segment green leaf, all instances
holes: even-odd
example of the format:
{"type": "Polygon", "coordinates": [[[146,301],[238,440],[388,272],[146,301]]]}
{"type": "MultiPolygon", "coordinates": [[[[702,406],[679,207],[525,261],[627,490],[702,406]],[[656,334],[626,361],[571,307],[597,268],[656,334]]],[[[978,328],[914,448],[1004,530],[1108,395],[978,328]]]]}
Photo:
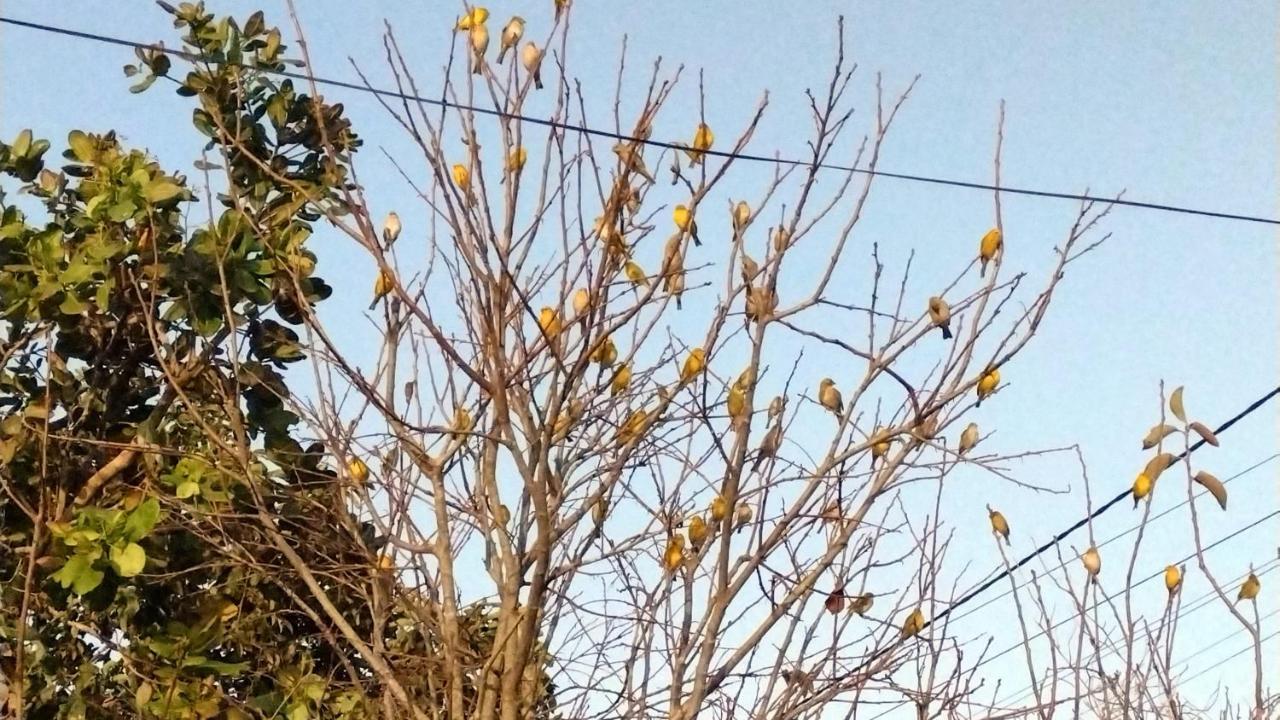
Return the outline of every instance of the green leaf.
{"type": "Polygon", "coordinates": [[[74,130],[69,133],[68,140],[68,145],[75,159],[87,163],[91,161],[94,155],[94,144],[91,138],[84,133],[78,130],[74,130]]]}
{"type": "Polygon", "coordinates": [[[60,583],[61,587],[65,589],[73,586],[82,573],[90,569],[90,562],[86,556],[77,554],[68,559],[60,569],[53,574],[52,578],[60,583]]]}
{"type": "Polygon", "coordinates": [[[152,74],[130,87],[128,92],[136,94],[146,91],[155,81],[158,75],[152,74]]]}
{"type": "Polygon", "coordinates": [[[129,542],[121,548],[113,547],[111,551],[111,562],[122,577],[133,577],[141,573],[145,566],[146,558],[145,550],[138,544],[134,542],[129,542]]]}
{"type": "Polygon", "coordinates": [[[33,135],[31,129],[25,129],[20,132],[15,140],[11,145],[10,150],[14,157],[20,158],[25,156],[30,148],[33,140],[33,135]]]}
{"type": "Polygon", "coordinates": [[[73,592],[82,595],[88,594],[98,587],[104,578],[106,573],[88,566],[88,568],[80,573],[73,584],[72,588],[73,592]]]}
{"type": "Polygon", "coordinates": [[[177,486],[175,493],[177,498],[182,499],[186,499],[200,494],[200,487],[198,483],[189,480],[181,483],[177,486]]]}
{"type": "Polygon", "coordinates": [[[183,188],[173,181],[166,178],[159,178],[148,185],[144,193],[145,198],[150,202],[157,204],[163,203],[176,197],[183,193],[183,188]]]}
{"type": "Polygon", "coordinates": [[[137,207],[133,200],[127,198],[113,204],[109,209],[107,213],[109,218],[116,222],[123,222],[133,217],[137,210],[137,207]]]}
{"type": "Polygon", "coordinates": [[[160,516],[160,506],[156,498],[150,498],[139,504],[130,514],[124,526],[126,538],[131,542],[135,542],[149,534],[154,527],[160,516]]]}
{"type": "Polygon", "coordinates": [[[59,305],[59,310],[62,314],[71,316],[80,315],[87,309],[87,304],[74,294],[67,292],[59,305]]]}
{"type": "Polygon", "coordinates": [[[108,278],[99,285],[95,294],[95,301],[100,310],[105,311],[110,305],[110,298],[115,286],[115,282],[113,278],[108,278]]]}

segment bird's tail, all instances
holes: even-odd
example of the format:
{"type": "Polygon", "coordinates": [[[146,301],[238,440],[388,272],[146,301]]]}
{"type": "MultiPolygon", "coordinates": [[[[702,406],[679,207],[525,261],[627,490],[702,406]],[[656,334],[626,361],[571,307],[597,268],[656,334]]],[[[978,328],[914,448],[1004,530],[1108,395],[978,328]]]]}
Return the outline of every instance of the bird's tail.
{"type": "Polygon", "coordinates": [[[541,90],[544,86],[541,78],[540,71],[534,73],[534,83],[535,89],[541,90]]]}
{"type": "Polygon", "coordinates": [[[505,45],[501,48],[497,57],[496,62],[500,65],[504,64],[504,59],[510,47],[505,45]]]}
{"type": "Polygon", "coordinates": [[[369,311],[373,311],[376,307],[380,299],[381,298],[375,297],[368,308],[369,311]]]}
{"type": "Polygon", "coordinates": [[[941,328],[942,332],[942,336],[944,340],[948,340],[953,337],[952,333],[947,325],[943,325],[941,328]]]}

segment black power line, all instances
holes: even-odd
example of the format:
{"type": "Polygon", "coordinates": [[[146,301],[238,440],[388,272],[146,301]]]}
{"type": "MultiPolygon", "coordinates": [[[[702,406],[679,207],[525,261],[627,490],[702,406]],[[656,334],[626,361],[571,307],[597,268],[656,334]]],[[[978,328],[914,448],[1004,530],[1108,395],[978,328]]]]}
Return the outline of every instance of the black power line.
{"type": "MultiPolygon", "coordinates": [[[[923,623],[917,632],[921,632],[936,624],[1033,560],[1059,544],[1072,533],[1103,514],[1130,496],[1130,490],[1124,490],[1085,517],[1059,533],[1014,564],[1006,567],[991,578],[950,605],[937,615],[923,623]]],[[[1241,411],[1220,425],[1213,431],[1214,435],[1220,435],[1254,412],[1272,398],[1280,394],[1280,385],[1256,399],[1241,411]]],[[[840,678],[847,678],[866,669],[876,660],[895,649],[900,644],[895,642],[881,648],[856,667],[842,674],[840,678]]],[[[1206,444],[1205,440],[1201,439],[1174,457],[1174,464],[1206,444]]],[[[1249,526],[1255,525],[1280,513],[1278,510],[1249,526]]]]}
{"type": "MultiPolygon", "coordinates": [[[[1100,203],[1151,210],[1270,225],[1280,225],[1280,219],[1101,196],[995,185],[930,176],[868,169],[829,163],[813,163],[808,161],[752,154],[707,150],[703,153],[715,157],[788,166],[809,167],[915,182],[1026,196],[1100,203]]],[[[351,82],[290,71],[252,68],[266,73],[396,99],[455,109],[529,123],[582,134],[676,150],[685,149],[680,144],[636,137],[592,127],[447,101],[439,98],[428,98],[351,82]]],[[[121,38],[0,16],[0,22],[17,27],[121,46],[157,50],[189,59],[198,59],[194,54],[121,38]]]]}
{"type": "MultiPolygon", "coordinates": [[[[934,618],[924,624],[922,630],[943,619],[1022,567],[1057,545],[1072,533],[1103,514],[1131,495],[1128,489],[1122,491],[1088,515],[1062,531],[1014,564],[1007,567],[996,575],[949,606],[934,618]]],[[[1240,412],[1220,425],[1214,431],[1215,436],[1221,434],[1255,411],[1276,395],[1280,394],[1280,385],[1257,399],[1240,412]]],[[[1201,439],[1174,457],[1173,463],[1180,461],[1188,455],[1206,444],[1207,440],[1201,439]]]]}

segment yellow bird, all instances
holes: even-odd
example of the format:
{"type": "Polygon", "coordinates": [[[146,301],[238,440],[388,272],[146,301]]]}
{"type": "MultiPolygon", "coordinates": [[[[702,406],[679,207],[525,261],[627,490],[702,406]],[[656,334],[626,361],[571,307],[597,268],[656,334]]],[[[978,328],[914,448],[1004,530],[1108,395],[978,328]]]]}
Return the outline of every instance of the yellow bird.
{"type": "Polygon", "coordinates": [[[481,25],[486,22],[489,16],[489,12],[486,7],[479,6],[475,6],[466,14],[460,17],[458,21],[455,29],[459,31],[467,31],[478,25],[481,25]]]}
{"type": "MultiPolygon", "coordinates": [[[[885,437],[872,443],[871,448],[872,464],[887,455],[891,447],[891,439],[886,435],[885,437]]],[[[883,428],[877,426],[873,432],[872,437],[879,437],[883,432],[883,428]]]]}
{"type": "Polygon", "coordinates": [[[992,508],[990,505],[987,505],[990,523],[993,532],[1001,536],[1008,546],[1010,543],[1009,539],[1010,529],[1008,522],[1001,512],[992,508]]]}
{"type": "Polygon", "coordinates": [[[540,72],[540,66],[543,57],[543,53],[534,42],[527,42],[521,51],[521,61],[524,68],[533,77],[535,89],[543,89],[543,84],[540,72]]]}
{"type": "Polygon", "coordinates": [[[941,328],[943,339],[952,339],[952,334],[949,326],[951,315],[950,306],[940,297],[934,296],[929,298],[928,303],[928,312],[933,326],[941,328]]]}
{"type": "Polygon", "coordinates": [[[647,420],[647,412],[643,409],[639,409],[631,413],[618,430],[615,436],[616,441],[620,445],[624,445],[637,438],[644,426],[647,420]]]}
{"type": "Polygon", "coordinates": [[[1260,591],[1260,580],[1251,569],[1250,573],[1239,589],[1237,599],[1237,603],[1241,600],[1255,600],[1260,591]]]}
{"type": "Polygon", "coordinates": [[[470,192],[470,171],[466,165],[459,163],[453,165],[451,169],[452,178],[459,189],[470,192]]]}
{"type": "Polygon", "coordinates": [[[819,401],[822,406],[828,410],[839,416],[843,414],[843,400],[840,392],[835,386],[834,381],[830,378],[823,378],[820,382],[818,396],[819,401]]]}
{"type": "Polygon", "coordinates": [[[1091,581],[1096,582],[1096,578],[1100,571],[1102,562],[1100,554],[1096,547],[1091,546],[1081,557],[1081,561],[1089,576],[1091,581]]]}
{"type": "Polygon", "coordinates": [[[626,276],[630,282],[637,286],[648,287],[648,282],[647,277],[642,267],[635,262],[628,260],[624,266],[624,271],[626,276]]]}
{"type": "Polygon", "coordinates": [[[666,569],[670,571],[675,571],[680,566],[684,559],[684,549],[685,543],[684,536],[676,534],[672,536],[668,541],[663,557],[663,564],[666,569]]]}
{"type": "Polygon", "coordinates": [[[612,366],[617,359],[618,355],[618,351],[613,341],[609,338],[605,338],[604,342],[591,354],[590,360],[597,363],[606,368],[612,366]]]}
{"type": "Polygon", "coordinates": [[[923,629],[925,622],[924,616],[920,608],[915,608],[907,617],[902,624],[901,637],[905,639],[916,635],[923,629]]]}
{"type": "Polygon", "coordinates": [[[673,210],[673,220],[678,229],[684,232],[688,232],[696,245],[701,245],[696,222],[691,212],[688,207],[682,204],[677,204],[673,210]]]}
{"type": "Polygon", "coordinates": [[[1180,587],[1182,580],[1181,570],[1176,565],[1169,565],[1165,567],[1164,576],[1164,581],[1169,594],[1171,596],[1177,593],[1180,587]]]}
{"type": "Polygon", "coordinates": [[[873,593],[869,592],[865,592],[854,597],[849,606],[849,613],[864,616],[870,611],[873,606],[875,597],[873,593]]]}
{"type": "Polygon", "coordinates": [[[747,398],[746,391],[736,385],[730,387],[727,399],[727,411],[730,418],[735,424],[739,422],[745,417],[746,403],[747,398]]]}
{"type": "Polygon", "coordinates": [[[374,290],[374,297],[368,309],[371,311],[376,308],[379,301],[393,290],[395,285],[395,278],[389,270],[383,269],[379,273],[375,281],[374,290]]]}
{"type": "Polygon", "coordinates": [[[473,421],[468,410],[464,407],[460,406],[455,409],[452,425],[452,430],[457,433],[465,433],[470,431],[473,426],[473,421]]]}
{"type": "Polygon", "coordinates": [[[576,316],[581,316],[588,308],[590,304],[590,292],[585,288],[578,288],[575,292],[572,298],[572,306],[576,316]]]}
{"type": "Polygon", "coordinates": [[[525,20],[518,16],[514,16],[503,29],[500,36],[500,50],[497,60],[498,64],[503,64],[505,56],[509,50],[513,50],[523,36],[525,24],[525,20]]]}
{"type": "Polygon", "coordinates": [[[398,238],[401,232],[402,228],[401,222],[398,214],[393,211],[388,214],[384,222],[382,235],[385,246],[389,248],[398,238]]]}
{"type": "Polygon", "coordinates": [[[1003,245],[1002,232],[997,228],[992,228],[981,238],[979,256],[980,264],[980,275],[985,276],[985,272],[989,262],[995,259],[997,255],[1001,252],[1003,245]]]}
{"type": "Polygon", "coordinates": [[[379,554],[377,561],[377,566],[379,570],[388,572],[394,569],[394,561],[389,555],[383,554],[379,554]]]}
{"type": "Polygon", "coordinates": [[[704,349],[699,347],[694,347],[689,353],[684,362],[680,371],[680,379],[682,383],[687,383],[705,369],[706,359],[706,354],[704,349]]]}
{"type": "Polygon", "coordinates": [[[972,449],[977,443],[980,435],[978,426],[975,422],[970,422],[961,433],[958,444],[958,454],[963,455],[972,449]]]}
{"type": "Polygon", "coordinates": [[[735,508],[734,521],[734,530],[744,527],[752,521],[754,513],[752,507],[744,502],[739,502],[735,508]]]}
{"type": "Polygon", "coordinates": [[[728,516],[729,508],[728,502],[722,494],[717,494],[710,504],[709,510],[712,521],[718,523],[722,521],[728,516]]]}
{"type": "Polygon", "coordinates": [[[525,165],[527,160],[527,150],[522,146],[517,146],[510,151],[507,158],[506,165],[507,170],[512,173],[519,173],[525,165]]]}
{"type": "Polygon", "coordinates": [[[347,465],[347,471],[349,476],[357,485],[363,485],[369,477],[369,470],[366,464],[360,458],[352,457],[347,465]]]}
{"type": "Polygon", "coordinates": [[[1135,479],[1132,488],[1132,493],[1134,504],[1136,510],[1140,500],[1149,496],[1153,488],[1153,483],[1149,477],[1144,473],[1139,473],[1135,479]]]}
{"type": "Polygon", "coordinates": [[[738,201],[733,207],[731,215],[732,227],[735,235],[740,234],[745,227],[751,216],[751,207],[744,201],[738,201]]]}
{"type": "Polygon", "coordinates": [[[1000,382],[1000,374],[997,368],[991,367],[986,370],[977,383],[976,391],[978,399],[977,406],[980,406],[981,402],[992,394],[996,389],[1000,382]]]}
{"type": "Polygon", "coordinates": [[[482,73],[485,63],[484,56],[489,43],[489,34],[486,26],[482,24],[476,25],[474,23],[469,32],[470,43],[472,50],[472,73],[478,75],[482,73]]]}
{"type": "Polygon", "coordinates": [[[709,126],[705,123],[699,123],[697,128],[690,148],[685,150],[689,157],[691,166],[700,163],[706,151],[710,149],[714,142],[714,134],[709,126]]]}
{"type": "Polygon", "coordinates": [[[625,391],[629,385],[632,374],[629,364],[622,364],[615,372],[610,383],[610,388],[611,396],[616,396],[625,391]]]}
{"type": "Polygon", "coordinates": [[[696,515],[690,519],[688,527],[688,533],[690,541],[695,549],[700,548],[709,535],[708,525],[701,515],[696,515]]]}
{"type": "Polygon", "coordinates": [[[543,333],[550,339],[554,339],[560,332],[562,328],[558,312],[550,307],[543,307],[540,311],[538,320],[538,324],[543,333]]]}

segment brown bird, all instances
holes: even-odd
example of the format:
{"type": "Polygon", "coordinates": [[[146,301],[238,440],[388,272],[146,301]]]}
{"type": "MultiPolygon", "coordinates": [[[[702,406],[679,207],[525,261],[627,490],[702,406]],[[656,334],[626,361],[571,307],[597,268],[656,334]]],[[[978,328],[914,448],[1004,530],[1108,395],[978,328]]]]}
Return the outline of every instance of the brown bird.
{"type": "Polygon", "coordinates": [[[928,303],[928,312],[933,325],[940,328],[944,339],[952,339],[952,334],[949,327],[951,314],[950,307],[941,297],[935,296],[929,298],[928,303]]]}

